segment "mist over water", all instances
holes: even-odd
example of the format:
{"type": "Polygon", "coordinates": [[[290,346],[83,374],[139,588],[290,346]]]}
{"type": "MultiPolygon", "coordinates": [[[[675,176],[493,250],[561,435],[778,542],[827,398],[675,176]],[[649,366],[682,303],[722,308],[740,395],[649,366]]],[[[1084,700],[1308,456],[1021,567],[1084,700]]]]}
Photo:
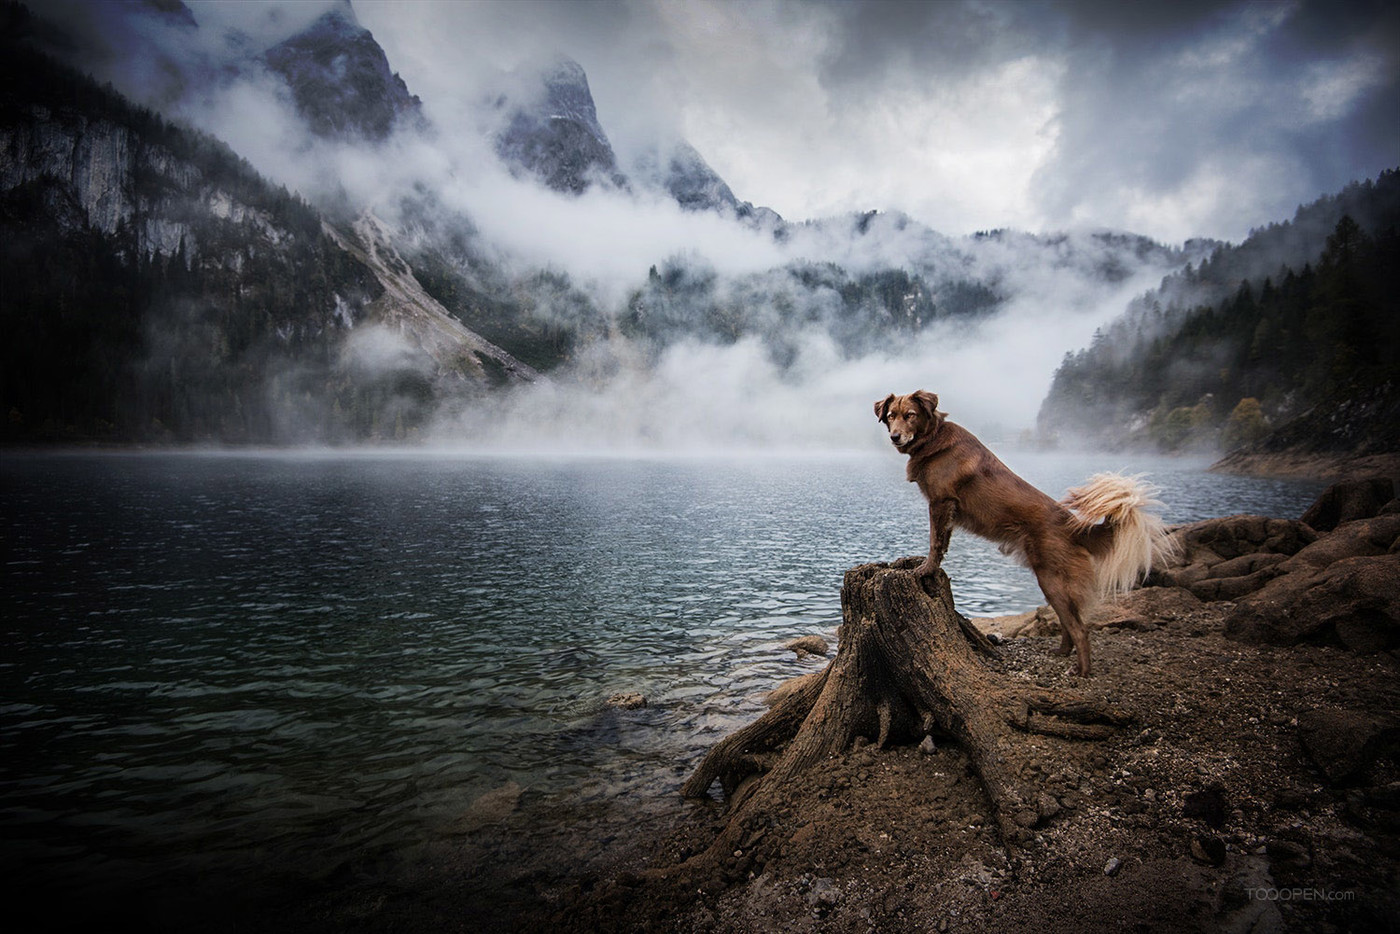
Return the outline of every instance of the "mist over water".
{"type": "MultiPolygon", "coordinates": [[[[923,552],[927,514],[896,453],[731,457],[492,457],[378,451],[354,453],[9,456],[3,463],[4,662],[0,662],[0,821],[5,825],[0,861],[16,886],[140,891],[191,875],[224,882],[282,872],[319,876],[355,861],[392,855],[461,830],[475,798],[514,780],[530,802],[573,808],[627,798],[637,808],[665,806],[699,756],[720,737],[760,713],[762,692],[821,664],[781,650],[786,640],[815,632],[835,641],[841,576],[851,565],[923,552]],[[612,711],[605,699],[626,690],[648,697],[644,710],[612,711]]],[[[1317,486],[1202,474],[1198,465],[1007,453],[1008,463],[1055,496],[1100,468],[1152,469],[1174,522],[1241,511],[1299,515],[1317,486]]],[[[977,615],[1023,611],[1042,602],[1029,573],[970,536],[956,535],[946,565],[962,612],[977,615]]]]}

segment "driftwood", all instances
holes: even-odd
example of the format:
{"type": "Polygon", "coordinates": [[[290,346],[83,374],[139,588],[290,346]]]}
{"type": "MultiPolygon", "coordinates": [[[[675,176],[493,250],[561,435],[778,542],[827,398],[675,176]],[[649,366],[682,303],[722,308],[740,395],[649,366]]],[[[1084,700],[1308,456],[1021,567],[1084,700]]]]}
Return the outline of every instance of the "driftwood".
{"type": "Polygon", "coordinates": [[[919,559],[908,558],[892,564],[859,565],[846,573],[842,591],[843,617],[837,656],[821,673],[797,683],[760,719],[714,746],[682,790],[687,797],[704,797],[718,780],[730,805],[724,829],[701,861],[733,850],[759,815],[778,802],[786,785],[808,767],[828,756],[848,752],[860,736],[877,744],[917,742],[927,735],[949,737],[965,749],[992,804],[995,822],[1006,846],[1022,844],[1041,818],[1036,805],[1039,790],[1029,769],[1043,755],[1023,740],[1030,734],[1089,740],[1106,738],[1130,716],[1077,693],[1044,689],[994,670],[976,656],[996,654],[996,649],[954,609],[948,577],[941,571],[926,579],[912,573],[919,559]]]}

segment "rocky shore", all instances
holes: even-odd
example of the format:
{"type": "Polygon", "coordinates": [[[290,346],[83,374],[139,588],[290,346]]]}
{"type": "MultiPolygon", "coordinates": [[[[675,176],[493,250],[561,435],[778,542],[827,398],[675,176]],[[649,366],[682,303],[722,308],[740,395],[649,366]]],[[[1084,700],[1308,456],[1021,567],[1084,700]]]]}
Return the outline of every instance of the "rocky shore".
{"type": "Polygon", "coordinates": [[[809,769],[717,869],[689,872],[725,820],[720,802],[630,812],[625,801],[573,822],[547,826],[514,796],[482,817],[459,842],[436,849],[405,877],[328,888],[275,906],[273,927],[306,931],[559,931],[791,932],[1370,931],[1400,930],[1400,507],[1389,479],[1333,486],[1302,518],[1233,516],[1180,526],[1181,559],[1096,616],[1094,678],[1080,683],[1049,650],[1058,639],[1052,611],[974,621],[1000,645],[993,670],[1044,688],[1077,690],[1131,713],[1133,721],[1106,740],[1039,738],[1039,758],[1024,775],[1041,788],[1029,840],[1008,847],[989,817],[989,802],[963,750],[937,741],[877,748],[864,740],[809,769]]]}
{"type": "Polygon", "coordinates": [[[1295,450],[1273,451],[1254,451],[1240,450],[1229,453],[1211,466],[1212,471],[1224,473],[1256,476],[1301,477],[1337,482],[1346,482],[1378,477],[1400,478],[1400,453],[1385,453],[1346,455],[1295,450]]]}

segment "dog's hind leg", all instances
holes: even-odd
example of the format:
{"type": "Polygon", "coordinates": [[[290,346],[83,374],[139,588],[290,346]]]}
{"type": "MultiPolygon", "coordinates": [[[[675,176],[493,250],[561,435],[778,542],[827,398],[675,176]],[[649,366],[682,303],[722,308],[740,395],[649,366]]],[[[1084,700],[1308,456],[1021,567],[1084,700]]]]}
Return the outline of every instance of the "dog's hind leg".
{"type": "Polygon", "coordinates": [[[939,569],[949,547],[954,520],[958,505],[957,500],[949,498],[929,503],[929,550],[925,560],[914,572],[920,576],[930,576],[939,569]]]}
{"type": "Polygon", "coordinates": [[[1092,567],[1088,553],[1080,549],[1069,555],[1062,554],[1059,562],[1041,563],[1046,551],[1030,546],[1028,554],[1035,562],[1032,566],[1043,593],[1059,618],[1062,629],[1062,640],[1055,654],[1069,655],[1071,647],[1077,654],[1077,673],[1082,677],[1088,677],[1091,671],[1091,656],[1088,630],[1080,614],[1089,602],[1076,583],[1090,579],[1092,567]]]}
{"type": "Polygon", "coordinates": [[[1053,595],[1047,591],[1046,596],[1059,617],[1063,632],[1060,646],[1055,650],[1055,654],[1068,655],[1071,647],[1075,650],[1077,657],[1076,673],[1081,677],[1088,677],[1091,673],[1091,654],[1089,637],[1087,628],[1080,616],[1078,603],[1072,598],[1059,594],[1053,595]]]}

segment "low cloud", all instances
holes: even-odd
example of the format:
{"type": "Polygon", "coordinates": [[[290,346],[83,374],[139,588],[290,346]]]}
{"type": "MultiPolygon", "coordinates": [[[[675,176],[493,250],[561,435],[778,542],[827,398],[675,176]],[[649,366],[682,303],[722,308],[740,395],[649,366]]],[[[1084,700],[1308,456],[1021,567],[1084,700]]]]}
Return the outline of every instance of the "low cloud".
{"type": "MultiPolygon", "coordinates": [[[[887,334],[875,351],[851,357],[822,328],[807,328],[789,336],[792,356],[776,360],[770,345],[754,335],[729,343],[684,339],[668,344],[657,359],[622,338],[591,345],[573,365],[538,384],[517,388],[485,410],[464,412],[435,424],[428,436],[437,442],[526,451],[639,451],[870,450],[886,443],[873,417],[873,402],[889,393],[926,388],[938,393],[950,417],[991,438],[1014,439],[1020,430],[1030,428],[1064,350],[1087,344],[1095,329],[1120,312],[1129,298],[1155,282],[1161,271],[1145,266],[1115,285],[1064,270],[1042,269],[1007,285],[1017,290],[1000,312],[979,322],[944,321],[916,335],[887,334]]],[[[1007,251],[1002,258],[1014,267],[1015,255],[1007,251]]]]}

